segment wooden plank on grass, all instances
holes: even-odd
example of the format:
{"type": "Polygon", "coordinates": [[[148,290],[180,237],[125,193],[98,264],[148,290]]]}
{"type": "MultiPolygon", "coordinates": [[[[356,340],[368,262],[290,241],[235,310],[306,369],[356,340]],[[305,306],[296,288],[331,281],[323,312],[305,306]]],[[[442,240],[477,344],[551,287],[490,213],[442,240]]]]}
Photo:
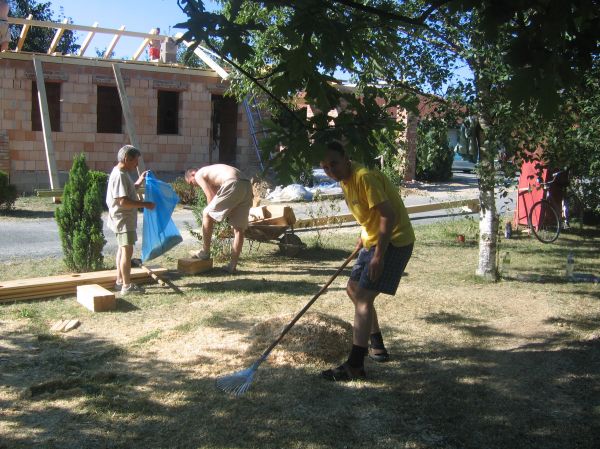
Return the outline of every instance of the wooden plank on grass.
{"type": "MultiPolygon", "coordinates": [[[[0,283],[0,302],[6,302],[15,300],[36,299],[55,296],[70,295],[75,295],[77,286],[88,284],[97,284],[109,289],[114,285],[116,278],[116,270],[106,270],[103,271],[44,277],[29,279],[21,279],[3,282],[0,283]]],[[[140,268],[132,268],[131,275],[131,279],[135,282],[149,282],[153,280],[146,271],[140,268]]],[[[158,275],[164,275],[168,270],[164,268],[153,268],[152,271],[158,275]]]]}
{"type": "Polygon", "coordinates": [[[116,309],[116,298],[114,293],[97,284],[89,284],[77,286],[77,301],[85,307],[93,312],[102,312],[116,309]]]}
{"type": "Polygon", "coordinates": [[[213,258],[204,260],[193,258],[182,258],[178,260],[178,271],[187,274],[198,274],[212,269],[213,265],[213,258]]]}

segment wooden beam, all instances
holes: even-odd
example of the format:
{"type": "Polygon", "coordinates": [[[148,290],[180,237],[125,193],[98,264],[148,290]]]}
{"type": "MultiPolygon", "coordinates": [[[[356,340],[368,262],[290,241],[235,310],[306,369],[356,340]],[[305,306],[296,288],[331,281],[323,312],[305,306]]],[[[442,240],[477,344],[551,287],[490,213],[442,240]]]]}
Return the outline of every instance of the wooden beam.
{"type": "MultiPolygon", "coordinates": [[[[147,33],[130,31],[126,31],[123,26],[119,29],[88,26],[82,25],[70,24],[61,24],[60,27],[66,30],[100,33],[101,34],[116,34],[120,36],[143,38],[150,38],[155,37],[147,33]]],[[[50,28],[57,28],[57,22],[46,21],[30,20],[22,18],[9,17],[7,21],[11,24],[23,25],[27,24],[31,26],[50,28]]],[[[157,35],[161,38],[167,38],[167,35],[157,35]]]]}
{"type": "Polygon", "coordinates": [[[25,41],[26,37],[31,26],[29,22],[31,22],[33,18],[33,14],[29,14],[27,18],[24,20],[26,21],[23,25],[20,35],[16,50],[17,52],[21,51],[25,41]]]}
{"type": "MultiPolygon", "coordinates": [[[[132,60],[137,61],[144,50],[148,45],[151,39],[152,38],[145,38],[142,43],[138,49],[134,54],[132,60]]],[[[157,28],[153,28],[150,32],[150,34],[157,35],[158,35],[158,30],[157,28]]]]}
{"type": "MultiPolygon", "coordinates": [[[[217,63],[201,49],[197,46],[194,50],[195,54],[212,69],[219,74],[223,80],[228,80],[229,74],[217,63]]],[[[189,48],[195,44],[184,40],[181,41],[189,48]]],[[[181,39],[184,33],[177,33],[175,36],[176,39],[181,39]]]]}
{"type": "MultiPolygon", "coordinates": [[[[61,38],[64,33],[65,29],[61,27],[57,27],[57,30],[53,39],[47,52],[47,54],[53,54],[61,38]]],[[[68,18],[64,18],[62,22],[62,24],[67,24],[68,22],[68,18]]]]}
{"type": "MultiPolygon", "coordinates": [[[[475,198],[476,199],[459,200],[455,201],[431,203],[418,205],[406,206],[407,213],[410,215],[438,210],[442,210],[458,208],[465,209],[471,213],[475,213],[479,211],[479,199],[475,198]]],[[[346,214],[329,217],[321,217],[313,219],[305,219],[297,220],[293,227],[297,229],[338,224],[355,221],[353,214],[346,214]]]]}
{"type": "MultiPolygon", "coordinates": [[[[116,270],[105,270],[96,272],[82,273],[26,279],[21,279],[10,281],[4,281],[0,283],[0,303],[18,300],[35,299],[66,295],[75,295],[77,286],[88,284],[97,284],[107,288],[112,288],[116,280],[116,270]]],[[[131,279],[137,283],[153,281],[145,270],[138,268],[132,268],[131,273],[131,279]]],[[[167,269],[163,268],[153,268],[152,271],[159,276],[166,274],[167,269]]]]}
{"type": "MultiPolygon", "coordinates": [[[[138,141],[132,114],[127,94],[121,73],[119,64],[113,64],[112,66],[116,81],[119,95],[125,120],[127,130],[129,137],[130,143],[135,147],[141,151],[138,141]]],[[[138,164],[138,174],[142,173],[145,169],[145,165],[143,161],[143,156],[140,156],[138,164]]]]}
{"type": "Polygon", "coordinates": [[[33,61],[36,78],[36,81],[38,93],[38,101],[41,114],[42,129],[43,133],[46,155],[47,164],[51,189],[56,189],[60,188],[57,170],[54,150],[52,138],[50,118],[43,73],[42,64],[38,59],[34,58],[33,61]]]}
{"type": "MultiPolygon", "coordinates": [[[[117,33],[114,36],[106,50],[103,59],[109,59],[111,58],[111,54],[113,51],[115,47],[121,36],[121,35],[117,33]]],[[[118,31],[122,31],[125,30],[125,26],[121,26],[118,31]]]]}
{"type": "MultiPolygon", "coordinates": [[[[81,46],[79,51],[78,56],[83,56],[88,47],[91,42],[91,41],[95,35],[95,31],[90,31],[84,40],[81,46]]],[[[92,26],[93,28],[97,28],[98,26],[98,22],[94,22],[92,26]]]]}

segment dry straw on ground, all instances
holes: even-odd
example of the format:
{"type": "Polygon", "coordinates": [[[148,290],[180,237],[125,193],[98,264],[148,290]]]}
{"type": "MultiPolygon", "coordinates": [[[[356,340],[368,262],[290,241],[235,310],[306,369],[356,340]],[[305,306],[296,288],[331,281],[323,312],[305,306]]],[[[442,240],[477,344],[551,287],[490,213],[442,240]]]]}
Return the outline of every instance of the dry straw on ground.
{"type": "MultiPolygon", "coordinates": [[[[286,365],[334,363],[340,361],[347,353],[352,341],[352,325],[336,317],[320,313],[308,313],[300,319],[269,356],[269,362],[274,365],[286,365]]],[[[252,335],[253,341],[247,351],[248,355],[254,354],[258,355],[273,341],[277,338],[283,329],[293,318],[295,314],[289,314],[268,319],[254,326],[252,335]]]]}

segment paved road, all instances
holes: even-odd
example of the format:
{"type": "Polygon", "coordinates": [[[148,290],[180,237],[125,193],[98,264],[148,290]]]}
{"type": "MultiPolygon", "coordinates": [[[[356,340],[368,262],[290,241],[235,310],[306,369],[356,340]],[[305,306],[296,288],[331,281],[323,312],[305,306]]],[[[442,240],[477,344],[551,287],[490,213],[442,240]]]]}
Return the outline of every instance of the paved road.
{"type": "MultiPolygon", "coordinates": [[[[56,223],[50,212],[42,218],[24,218],[0,220],[0,261],[4,262],[16,259],[27,258],[62,257],[62,251],[56,223]]],[[[412,185],[411,194],[405,198],[406,205],[424,204],[441,201],[450,201],[465,198],[477,198],[477,180],[474,174],[455,173],[454,179],[450,183],[430,184],[418,184],[412,185]]],[[[192,244],[197,241],[186,230],[185,221],[196,227],[194,218],[190,210],[182,209],[175,212],[173,218],[184,239],[184,243],[192,244]]],[[[446,218],[446,211],[435,211],[411,216],[414,225],[418,225],[446,218]]],[[[106,254],[116,253],[116,242],[113,233],[104,226],[104,231],[107,241],[104,252],[106,254]]],[[[308,208],[315,207],[313,203],[294,203],[293,207],[297,218],[304,218],[309,215],[308,208]]],[[[335,201],[340,214],[348,213],[347,208],[343,200],[335,201]]],[[[142,236],[142,214],[140,214],[138,235],[142,236]]]]}

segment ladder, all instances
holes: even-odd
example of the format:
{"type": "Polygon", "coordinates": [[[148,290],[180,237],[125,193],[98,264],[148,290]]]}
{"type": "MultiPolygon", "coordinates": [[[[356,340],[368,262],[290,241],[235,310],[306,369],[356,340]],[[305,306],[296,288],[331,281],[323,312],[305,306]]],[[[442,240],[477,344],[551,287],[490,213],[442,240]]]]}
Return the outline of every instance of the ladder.
{"type": "Polygon", "coordinates": [[[264,170],[260,149],[260,140],[268,135],[265,130],[261,125],[262,121],[262,116],[259,105],[254,95],[248,95],[243,102],[247,117],[249,126],[249,131],[256,154],[260,165],[261,170],[264,170]]]}

